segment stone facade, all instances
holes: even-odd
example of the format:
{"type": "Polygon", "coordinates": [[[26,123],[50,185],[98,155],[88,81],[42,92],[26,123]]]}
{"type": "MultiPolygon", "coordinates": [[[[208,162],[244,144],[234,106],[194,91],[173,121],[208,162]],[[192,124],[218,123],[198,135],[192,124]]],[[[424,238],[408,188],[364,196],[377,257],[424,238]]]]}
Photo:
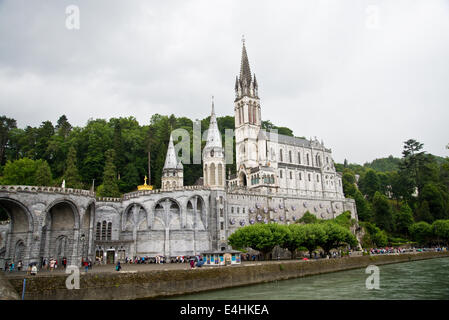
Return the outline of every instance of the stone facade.
{"type": "Polygon", "coordinates": [[[213,105],[206,143],[203,152],[203,186],[183,186],[183,165],[177,158],[171,136],[162,177],[162,190],[142,190],[126,194],[121,198],[95,198],[94,194],[88,191],[63,188],[20,186],[0,186],[0,206],[10,215],[10,223],[0,226],[0,266],[6,261],[40,262],[44,259],[66,257],[69,263],[79,265],[82,258],[100,259],[104,262],[114,263],[127,257],[163,256],[170,257],[195,255],[205,251],[230,249],[227,244],[227,238],[239,227],[256,223],[276,222],[286,224],[293,223],[307,211],[323,219],[333,218],[347,210],[351,211],[353,218],[357,219],[355,201],[344,197],[340,174],[335,171],[330,149],[325,148],[323,142],[290,137],[262,130],[260,102],[256,77],[251,75],[246,49],[243,45],[240,77],[236,78],[235,123],[237,173],[226,180],[224,151],[213,105]]]}

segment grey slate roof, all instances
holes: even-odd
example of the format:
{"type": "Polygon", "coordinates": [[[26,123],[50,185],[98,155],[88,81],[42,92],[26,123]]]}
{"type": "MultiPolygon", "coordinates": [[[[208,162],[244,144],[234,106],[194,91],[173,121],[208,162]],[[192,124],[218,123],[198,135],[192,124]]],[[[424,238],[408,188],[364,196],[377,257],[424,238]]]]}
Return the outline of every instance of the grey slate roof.
{"type": "Polygon", "coordinates": [[[164,166],[163,170],[164,169],[182,169],[182,165],[179,161],[179,164],[178,163],[175,152],[172,135],[170,135],[170,139],[164,166]],[[179,166],[180,163],[181,166],[179,166]]]}

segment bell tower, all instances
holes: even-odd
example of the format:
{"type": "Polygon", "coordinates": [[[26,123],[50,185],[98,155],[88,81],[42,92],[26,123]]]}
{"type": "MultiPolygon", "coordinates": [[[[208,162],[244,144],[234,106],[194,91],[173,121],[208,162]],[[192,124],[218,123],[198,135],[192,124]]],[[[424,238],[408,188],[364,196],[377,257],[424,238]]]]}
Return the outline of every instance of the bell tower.
{"type": "Polygon", "coordinates": [[[234,109],[235,113],[235,127],[236,149],[236,168],[238,173],[244,167],[245,169],[259,167],[258,158],[258,144],[257,139],[261,125],[261,119],[260,100],[258,96],[258,86],[255,74],[251,76],[251,72],[245,44],[245,39],[243,38],[242,54],[241,61],[240,75],[236,77],[234,109]]]}
{"type": "Polygon", "coordinates": [[[225,171],[226,168],[225,163],[224,150],[222,146],[222,139],[218,127],[214,107],[213,96],[212,98],[212,108],[209,128],[207,131],[207,141],[203,151],[203,173],[204,185],[216,190],[223,190],[226,184],[225,171]]]}

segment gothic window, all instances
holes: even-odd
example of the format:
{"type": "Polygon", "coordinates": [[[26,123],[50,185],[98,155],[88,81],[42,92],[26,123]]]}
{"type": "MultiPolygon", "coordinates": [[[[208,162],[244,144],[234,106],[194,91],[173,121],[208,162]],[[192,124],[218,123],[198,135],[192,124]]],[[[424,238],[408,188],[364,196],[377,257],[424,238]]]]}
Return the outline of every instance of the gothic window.
{"type": "Polygon", "coordinates": [[[241,213],[239,212],[240,210],[239,209],[241,208],[237,207],[237,213],[241,213]]]}
{"type": "Polygon", "coordinates": [[[221,163],[219,164],[218,165],[218,185],[223,185],[223,167],[221,163]]]}
{"type": "Polygon", "coordinates": [[[245,213],[245,208],[242,208],[242,212],[245,213]]]}
{"type": "Polygon", "coordinates": [[[220,230],[224,230],[224,223],[222,222],[220,222],[220,230]]]}
{"type": "Polygon", "coordinates": [[[105,240],[106,238],[106,221],[103,221],[102,224],[101,236],[101,240],[105,240]]]}
{"type": "Polygon", "coordinates": [[[107,240],[111,240],[112,228],[112,222],[109,222],[107,226],[107,240]]]}
{"type": "Polygon", "coordinates": [[[292,172],[290,170],[290,179],[294,179],[292,177],[292,172]]]}
{"type": "Polygon", "coordinates": [[[214,157],[214,152],[213,148],[210,152],[210,156],[213,157],[214,157]]]}
{"type": "Polygon", "coordinates": [[[220,208],[220,217],[223,217],[223,208],[220,208]]]}
{"type": "Polygon", "coordinates": [[[329,164],[329,160],[327,156],[326,159],[326,163],[329,164]]]}
{"type": "Polygon", "coordinates": [[[293,152],[289,151],[289,162],[292,163],[293,162],[292,159],[292,153],[293,152]]]}
{"type": "Polygon", "coordinates": [[[231,207],[231,213],[234,213],[234,207],[231,207]]]}
{"type": "Polygon", "coordinates": [[[300,171],[299,174],[299,180],[302,180],[302,175],[300,171]]]}
{"type": "Polygon", "coordinates": [[[253,106],[253,123],[256,124],[257,124],[257,107],[255,106],[253,106]]]}
{"type": "Polygon", "coordinates": [[[100,239],[101,235],[101,222],[98,222],[96,228],[96,240],[100,240],[101,238],[100,239]]]}
{"type": "Polygon", "coordinates": [[[311,179],[311,176],[309,172],[308,176],[308,180],[310,183],[311,179]]]}
{"type": "Polygon", "coordinates": [[[301,155],[299,151],[298,154],[298,164],[301,164],[301,155]]]}
{"type": "Polygon", "coordinates": [[[207,176],[208,172],[207,168],[207,164],[205,164],[204,167],[204,185],[208,185],[208,181],[207,176]]]}
{"type": "Polygon", "coordinates": [[[274,184],[274,175],[272,175],[271,178],[271,183],[274,184]]]}
{"type": "Polygon", "coordinates": [[[317,182],[320,182],[319,175],[317,175],[317,182]]]}
{"type": "Polygon", "coordinates": [[[280,158],[279,156],[280,162],[283,162],[283,151],[284,150],[280,149],[280,158]]]}
{"type": "Polygon", "coordinates": [[[307,164],[309,167],[310,163],[309,154],[307,154],[307,164]]]}
{"type": "Polygon", "coordinates": [[[280,177],[282,180],[283,176],[283,172],[284,171],[280,170],[280,177]]]}
{"type": "Polygon", "coordinates": [[[216,184],[215,175],[215,165],[213,162],[210,166],[210,176],[209,174],[210,185],[214,185],[216,184]]]}

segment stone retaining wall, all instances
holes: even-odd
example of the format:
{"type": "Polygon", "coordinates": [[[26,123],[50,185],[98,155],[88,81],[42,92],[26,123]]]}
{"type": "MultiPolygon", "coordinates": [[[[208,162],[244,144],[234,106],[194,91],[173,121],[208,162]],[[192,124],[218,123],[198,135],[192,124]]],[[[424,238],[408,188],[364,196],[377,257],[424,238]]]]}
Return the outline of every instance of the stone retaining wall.
{"type": "MultiPolygon", "coordinates": [[[[152,298],[239,286],[306,276],[365,267],[372,264],[379,265],[442,257],[449,257],[449,252],[445,252],[429,252],[413,254],[367,256],[311,261],[285,261],[261,263],[223,267],[212,267],[190,270],[163,270],[132,273],[115,273],[81,274],[80,283],[80,289],[67,290],[65,284],[66,276],[62,275],[35,277],[27,276],[27,287],[25,299],[129,299],[152,298]]],[[[17,292],[21,293],[23,279],[8,279],[17,292]]]]}

